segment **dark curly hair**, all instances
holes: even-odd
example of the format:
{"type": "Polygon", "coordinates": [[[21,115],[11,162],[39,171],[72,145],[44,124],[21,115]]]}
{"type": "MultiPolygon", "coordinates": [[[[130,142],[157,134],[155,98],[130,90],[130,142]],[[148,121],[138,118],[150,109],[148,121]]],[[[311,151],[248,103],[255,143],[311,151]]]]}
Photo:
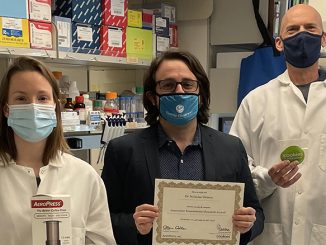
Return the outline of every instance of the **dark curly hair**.
{"type": "Polygon", "coordinates": [[[154,95],[156,90],[156,81],[155,76],[157,71],[161,64],[165,60],[179,60],[185,63],[193,74],[199,82],[199,89],[200,101],[199,110],[197,116],[198,122],[203,123],[207,123],[209,115],[210,95],[210,83],[206,73],[203,68],[199,61],[195,56],[188,52],[184,51],[167,51],[160,56],[156,58],[152,61],[150,66],[147,72],[144,77],[143,85],[144,87],[143,102],[144,106],[147,111],[145,118],[148,125],[152,125],[157,123],[159,114],[158,108],[154,105],[152,103],[146,94],[149,92],[154,95]]]}

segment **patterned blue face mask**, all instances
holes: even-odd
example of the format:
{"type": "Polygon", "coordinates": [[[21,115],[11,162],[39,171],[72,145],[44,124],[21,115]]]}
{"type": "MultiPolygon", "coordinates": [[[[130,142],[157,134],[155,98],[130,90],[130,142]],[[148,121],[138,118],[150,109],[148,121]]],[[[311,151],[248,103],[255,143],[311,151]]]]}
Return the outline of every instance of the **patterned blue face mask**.
{"type": "Polygon", "coordinates": [[[199,94],[187,93],[177,93],[175,94],[167,94],[159,95],[159,108],[160,114],[165,120],[174,125],[185,125],[197,116],[198,112],[199,102],[198,103],[199,98],[199,94]]]}
{"type": "Polygon", "coordinates": [[[32,142],[38,142],[48,137],[56,126],[57,124],[55,109],[55,105],[31,104],[25,104],[21,105],[8,105],[9,109],[8,124],[18,136],[27,141],[32,142]]]}

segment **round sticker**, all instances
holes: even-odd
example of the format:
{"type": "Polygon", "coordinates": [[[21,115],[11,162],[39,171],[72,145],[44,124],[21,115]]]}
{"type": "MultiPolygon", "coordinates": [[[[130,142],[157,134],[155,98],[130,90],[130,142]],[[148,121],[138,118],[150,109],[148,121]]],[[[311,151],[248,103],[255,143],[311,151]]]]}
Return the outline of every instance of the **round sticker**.
{"type": "Polygon", "coordinates": [[[297,161],[300,163],[302,163],[305,157],[304,150],[298,146],[289,146],[282,152],[280,156],[281,160],[289,160],[290,162],[297,161]]]}
{"type": "Polygon", "coordinates": [[[176,111],[179,113],[183,113],[184,109],[184,106],[181,104],[180,104],[176,106],[176,111]]]}

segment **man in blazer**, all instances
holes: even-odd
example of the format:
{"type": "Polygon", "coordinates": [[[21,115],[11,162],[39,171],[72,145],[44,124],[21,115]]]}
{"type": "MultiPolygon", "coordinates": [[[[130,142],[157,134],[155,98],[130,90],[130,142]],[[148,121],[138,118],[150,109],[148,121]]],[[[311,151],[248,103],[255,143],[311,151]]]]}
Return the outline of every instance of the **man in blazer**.
{"type": "Polygon", "coordinates": [[[123,245],[150,245],[152,241],[152,236],[151,232],[154,219],[158,217],[158,207],[154,206],[154,182],[156,178],[234,182],[240,182],[245,183],[244,199],[243,207],[235,211],[232,219],[235,229],[241,233],[240,245],[246,244],[261,233],[263,229],[264,215],[256,195],[247,160],[247,156],[241,141],[237,138],[217,131],[202,125],[208,121],[208,111],[210,99],[209,82],[207,75],[197,59],[188,52],[170,51],[153,60],[144,80],[144,106],[148,112],[145,119],[151,127],[110,141],[106,153],[102,177],[106,186],[114,233],[117,243],[123,245]]]}

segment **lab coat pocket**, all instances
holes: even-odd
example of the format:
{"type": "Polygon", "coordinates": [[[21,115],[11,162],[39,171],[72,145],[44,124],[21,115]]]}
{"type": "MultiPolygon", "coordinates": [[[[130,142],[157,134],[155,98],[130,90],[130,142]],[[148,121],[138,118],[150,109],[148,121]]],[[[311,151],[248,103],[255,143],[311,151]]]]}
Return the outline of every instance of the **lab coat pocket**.
{"type": "Polygon", "coordinates": [[[85,239],[86,229],[84,228],[79,228],[73,227],[72,230],[72,245],[85,245],[85,239]]]}
{"type": "Polygon", "coordinates": [[[322,225],[314,224],[312,229],[311,238],[310,244],[317,245],[325,245],[326,237],[326,226],[322,225]]]}
{"type": "Polygon", "coordinates": [[[319,162],[319,166],[322,171],[326,172],[326,134],[322,134],[320,138],[320,152],[319,156],[320,156],[319,162]]]}
{"type": "Polygon", "coordinates": [[[253,240],[253,244],[259,244],[278,245],[283,244],[282,235],[282,224],[276,223],[265,223],[263,233],[253,240]]]}

